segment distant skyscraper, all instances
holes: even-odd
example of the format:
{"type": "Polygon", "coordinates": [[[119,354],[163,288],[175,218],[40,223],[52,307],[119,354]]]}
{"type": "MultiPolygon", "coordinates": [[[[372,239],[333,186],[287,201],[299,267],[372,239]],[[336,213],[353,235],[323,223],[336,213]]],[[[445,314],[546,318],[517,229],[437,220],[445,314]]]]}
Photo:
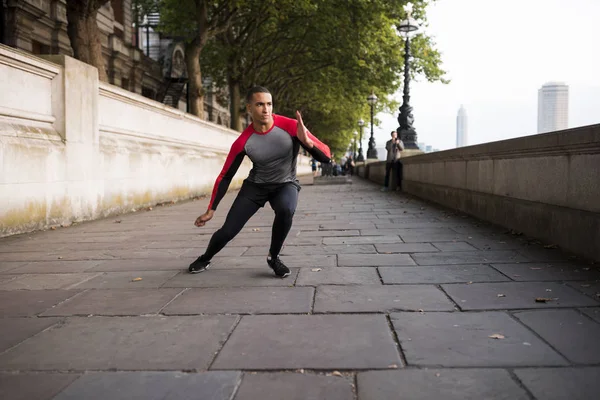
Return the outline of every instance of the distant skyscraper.
{"type": "Polygon", "coordinates": [[[462,104],[459,110],[457,115],[456,134],[456,147],[462,147],[467,145],[468,139],[468,120],[467,116],[466,111],[462,104]]]}
{"type": "Polygon", "coordinates": [[[569,88],[566,84],[559,82],[550,82],[543,85],[538,91],[538,133],[542,133],[551,132],[568,128],[568,106],[569,88]]]}

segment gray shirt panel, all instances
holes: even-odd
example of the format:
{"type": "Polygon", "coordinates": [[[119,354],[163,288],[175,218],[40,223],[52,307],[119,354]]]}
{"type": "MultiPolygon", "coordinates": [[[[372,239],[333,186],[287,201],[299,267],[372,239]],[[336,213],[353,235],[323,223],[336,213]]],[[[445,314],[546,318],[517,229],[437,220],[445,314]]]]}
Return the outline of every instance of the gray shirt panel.
{"type": "Polygon", "coordinates": [[[253,167],[248,176],[249,181],[255,183],[275,183],[296,182],[296,173],[297,151],[294,155],[294,140],[290,134],[278,126],[274,126],[272,130],[265,134],[254,133],[248,139],[244,148],[246,154],[252,161],[253,167]]]}

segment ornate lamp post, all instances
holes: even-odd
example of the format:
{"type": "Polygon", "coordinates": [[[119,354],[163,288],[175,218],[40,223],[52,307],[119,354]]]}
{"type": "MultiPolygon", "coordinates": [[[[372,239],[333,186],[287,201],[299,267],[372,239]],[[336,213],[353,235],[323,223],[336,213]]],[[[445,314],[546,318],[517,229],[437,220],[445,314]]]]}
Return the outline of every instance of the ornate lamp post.
{"type": "Polygon", "coordinates": [[[414,118],[412,114],[413,109],[409,104],[410,97],[409,90],[409,83],[410,79],[409,72],[410,42],[410,33],[418,30],[418,26],[415,20],[411,17],[412,9],[412,4],[408,3],[405,7],[407,18],[401,22],[398,28],[401,33],[406,37],[405,42],[404,71],[403,103],[399,109],[400,113],[398,117],[399,126],[397,130],[398,135],[404,143],[405,149],[418,149],[417,140],[417,134],[413,126],[414,118]]]}
{"type": "Polygon", "coordinates": [[[356,130],[353,132],[354,138],[353,157],[353,160],[356,161],[357,161],[357,139],[358,133],[356,130]]]}
{"type": "Polygon", "coordinates": [[[360,119],[359,118],[358,124],[360,128],[359,147],[358,154],[356,158],[356,161],[360,161],[360,162],[364,161],[363,148],[362,149],[363,135],[363,128],[365,124],[364,120],[360,119]]]}
{"type": "Polygon", "coordinates": [[[377,151],[375,147],[375,142],[373,129],[374,117],[374,107],[378,99],[376,95],[372,92],[367,98],[367,102],[368,102],[371,108],[371,135],[369,141],[369,147],[367,151],[367,159],[377,159],[377,151]]]}

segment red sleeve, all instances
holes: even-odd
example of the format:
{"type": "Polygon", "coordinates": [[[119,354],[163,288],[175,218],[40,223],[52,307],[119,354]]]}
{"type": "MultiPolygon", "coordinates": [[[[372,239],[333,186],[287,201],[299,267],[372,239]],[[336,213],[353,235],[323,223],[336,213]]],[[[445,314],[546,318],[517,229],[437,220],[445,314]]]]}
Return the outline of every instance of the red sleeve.
{"type": "Polygon", "coordinates": [[[232,145],[221,172],[216,179],[213,189],[208,209],[216,210],[217,207],[220,201],[226,193],[233,177],[241,164],[245,155],[245,145],[248,139],[252,134],[251,125],[236,139],[232,145]]]}
{"type": "MultiPolygon", "coordinates": [[[[303,144],[302,147],[304,148],[316,159],[320,162],[326,163],[330,162],[331,155],[329,147],[323,143],[317,138],[308,130],[308,137],[312,140],[314,145],[312,149],[306,148],[303,144]]],[[[297,120],[278,115],[274,115],[275,120],[275,124],[280,127],[289,132],[292,137],[297,137],[297,120]]]]}

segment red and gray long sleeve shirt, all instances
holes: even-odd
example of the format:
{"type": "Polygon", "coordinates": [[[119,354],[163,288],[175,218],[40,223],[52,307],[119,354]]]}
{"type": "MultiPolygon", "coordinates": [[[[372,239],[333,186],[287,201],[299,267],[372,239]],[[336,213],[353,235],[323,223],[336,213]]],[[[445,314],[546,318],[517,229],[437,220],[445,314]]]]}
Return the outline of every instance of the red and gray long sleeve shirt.
{"type": "Polygon", "coordinates": [[[212,193],[209,209],[216,210],[220,201],[227,191],[231,181],[246,155],[251,159],[253,166],[247,179],[247,181],[258,184],[273,184],[291,182],[297,182],[296,173],[297,155],[301,146],[319,162],[328,163],[331,156],[329,147],[320,141],[308,131],[307,135],[314,143],[313,149],[305,148],[297,137],[297,120],[273,114],[274,123],[271,129],[265,133],[255,131],[252,124],[247,127],[233,144],[227,157],[223,168],[216,180],[212,193]]]}

